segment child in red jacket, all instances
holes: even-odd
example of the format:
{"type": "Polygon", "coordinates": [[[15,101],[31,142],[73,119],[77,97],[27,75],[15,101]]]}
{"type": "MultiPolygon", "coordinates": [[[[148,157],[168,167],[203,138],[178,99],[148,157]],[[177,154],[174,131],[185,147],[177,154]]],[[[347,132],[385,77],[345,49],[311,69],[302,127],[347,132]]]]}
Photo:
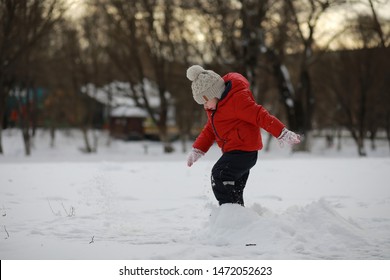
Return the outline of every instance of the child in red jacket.
{"type": "Polygon", "coordinates": [[[208,117],[208,121],[194,143],[191,151],[188,156],[187,163],[189,167],[208,151],[212,144],[216,141],[223,153],[212,169],[211,182],[214,194],[220,205],[227,203],[235,203],[244,206],[243,193],[249,174],[250,169],[256,164],[258,152],[263,147],[260,128],[264,129],[278,139],[280,143],[292,145],[300,142],[300,136],[288,130],[282,122],[272,115],[264,108],[256,103],[252,93],[249,88],[249,82],[240,73],[229,73],[222,77],[210,70],[206,70],[198,65],[194,65],[187,69],[187,78],[192,81],[192,89],[193,97],[197,103],[203,105],[208,117]]]}

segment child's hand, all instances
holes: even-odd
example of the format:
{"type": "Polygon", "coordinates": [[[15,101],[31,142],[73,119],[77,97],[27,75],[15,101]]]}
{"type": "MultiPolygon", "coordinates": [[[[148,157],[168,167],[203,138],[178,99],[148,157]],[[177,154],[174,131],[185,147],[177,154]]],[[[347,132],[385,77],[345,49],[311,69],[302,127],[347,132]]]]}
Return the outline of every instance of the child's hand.
{"type": "Polygon", "coordinates": [[[187,165],[190,167],[201,157],[205,154],[204,152],[198,149],[195,148],[194,147],[188,155],[187,160],[187,165]]]}
{"type": "Polygon", "coordinates": [[[281,133],[281,134],[278,138],[279,143],[282,148],[284,145],[285,144],[292,146],[292,145],[300,143],[300,135],[297,134],[291,131],[286,128],[284,128],[281,133]]]}

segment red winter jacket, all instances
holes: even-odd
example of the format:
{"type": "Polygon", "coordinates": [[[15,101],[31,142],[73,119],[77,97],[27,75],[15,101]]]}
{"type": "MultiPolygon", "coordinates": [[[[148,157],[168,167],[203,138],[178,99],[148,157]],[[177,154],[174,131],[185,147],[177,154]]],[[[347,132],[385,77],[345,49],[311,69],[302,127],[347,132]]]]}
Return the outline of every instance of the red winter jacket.
{"type": "Polygon", "coordinates": [[[229,73],[222,78],[228,86],[218,103],[215,111],[207,110],[208,121],[192,146],[206,153],[215,141],[222,150],[222,152],[227,152],[235,150],[246,151],[252,151],[261,150],[263,146],[260,132],[260,128],[264,129],[275,137],[278,137],[285,126],[282,122],[272,115],[264,108],[260,105],[256,104],[252,93],[249,88],[249,82],[240,73],[229,73]]]}

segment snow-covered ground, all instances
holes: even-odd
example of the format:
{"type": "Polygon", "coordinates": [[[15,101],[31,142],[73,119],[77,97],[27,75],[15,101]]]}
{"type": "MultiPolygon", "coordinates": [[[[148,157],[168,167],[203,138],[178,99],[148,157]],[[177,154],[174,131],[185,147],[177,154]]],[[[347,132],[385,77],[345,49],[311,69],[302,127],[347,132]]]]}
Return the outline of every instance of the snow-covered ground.
{"type": "Polygon", "coordinates": [[[186,165],[186,155],[181,152],[180,143],[175,143],[176,153],[163,155],[161,146],[155,142],[123,142],[114,140],[106,147],[107,137],[101,134],[98,154],[88,155],[79,152],[83,144],[79,132],[59,133],[55,147],[50,149],[48,132],[38,131],[31,157],[25,158],[20,132],[15,130],[6,130],[3,134],[4,155],[0,155],[0,259],[166,259],[371,259],[390,259],[390,155],[387,142],[378,142],[378,149],[365,158],[358,158],[355,147],[349,139],[344,140],[342,153],[326,148],[323,139],[315,140],[312,154],[292,154],[288,148],[281,149],[275,142],[269,152],[260,152],[257,165],[252,169],[245,193],[246,208],[235,205],[218,206],[210,187],[210,170],[220,154],[216,146],[189,169],[186,165]]]}

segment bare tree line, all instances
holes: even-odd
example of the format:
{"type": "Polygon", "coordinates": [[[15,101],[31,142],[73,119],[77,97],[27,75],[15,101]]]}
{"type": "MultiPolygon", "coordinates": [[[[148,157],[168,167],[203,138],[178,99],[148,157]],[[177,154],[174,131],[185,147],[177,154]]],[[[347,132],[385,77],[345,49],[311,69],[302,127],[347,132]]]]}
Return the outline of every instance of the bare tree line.
{"type": "MultiPolygon", "coordinates": [[[[222,1],[200,0],[196,1],[172,0],[89,0],[86,14],[73,21],[65,16],[66,6],[62,0],[0,0],[0,124],[6,125],[7,103],[12,95],[19,103],[19,126],[22,130],[27,155],[31,153],[31,140],[37,125],[38,113],[55,138],[55,129],[62,126],[78,127],[83,131],[86,152],[97,152],[97,138],[90,139],[97,107],[81,90],[87,84],[101,86],[116,80],[128,82],[132,86],[127,94],[134,100],[136,105],[145,109],[157,128],[165,152],[172,151],[168,129],[168,105],[174,101],[180,137],[184,140],[192,137],[191,130],[202,115],[201,109],[192,100],[188,82],[185,77],[185,69],[193,63],[200,63],[222,74],[228,71],[242,72],[251,83],[253,92],[259,102],[270,105],[269,109],[287,122],[289,127],[306,136],[298,150],[310,151],[311,130],[327,128],[347,128],[355,140],[360,155],[365,155],[364,142],[368,134],[374,143],[378,130],[384,130],[390,143],[390,134],[389,65],[390,24],[379,17],[378,10],[384,1],[364,0],[322,0],[254,1],[248,0],[222,1]],[[327,45],[316,41],[321,30],[320,21],[327,14],[358,4],[367,7],[339,30],[326,30],[332,34],[327,45]],[[151,106],[146,90],[146,79],[156,83],[160,105],[157,110],[151,106]],[[44,88],[47,93],[43,108],[37,108],[38,88],[44,88]],[[342,35],[354,39],[354,46],[342,46],[342,35]],[[328,45],[337,40],[342,50],[330,52],[328,45]],[[140,90],[135,90],[134,85],[141,85],[140,90]]],[[[0,126],[0,153],[4,152],[2,147],[0,126]]]]}

